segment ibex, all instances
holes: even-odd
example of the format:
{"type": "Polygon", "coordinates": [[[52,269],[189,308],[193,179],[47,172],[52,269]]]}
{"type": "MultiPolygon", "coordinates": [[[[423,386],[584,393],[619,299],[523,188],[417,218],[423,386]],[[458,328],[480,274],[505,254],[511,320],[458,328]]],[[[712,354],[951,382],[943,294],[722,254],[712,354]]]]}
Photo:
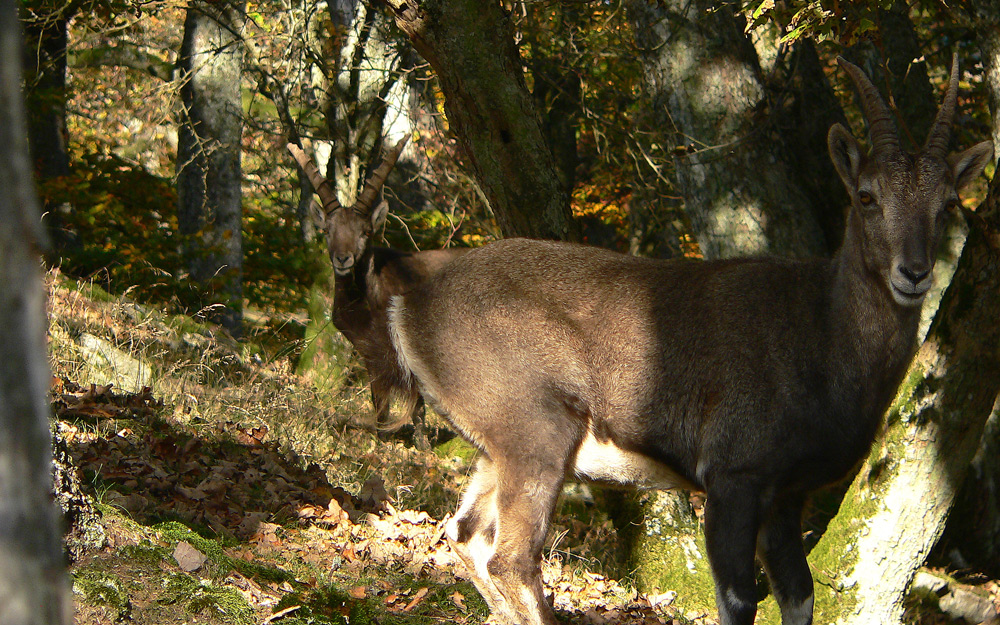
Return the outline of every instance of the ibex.
{"type": "Polygon", "coordinates": [[[388,204],[383,201],[373,208],[385,181],[406,143],[405,137],[389,151],[378,168],[367,180],[355,203],[346,209],[339,203],[334,188],[299,147],[290,143],[287,147],[312,184],[323,204],[313,203],[314,217],[324,231],[335,275],[335,287],[332,320],[334,325],[351,343],[360,355],[369,374],[371,395],[374,408],[374,429],[387,428],[390,403],[393,392],[403,394],[406,419],[413,423],[417,444],[425,440],[422,419],[423,400],[418,393],[411,377],[400,369],[398,358],[388,334],[386,310],[390,297],[404,293],[468,249],[458,248],[417,252],[410,252],[374,246],[371,241],[386,219],[388,204]]]}
{"type": "Polygon", "coordinates": [[[960,80],[955,57],[948,91],[924,146],[915,155],[903,151],[887,106],[859,67],[839,60],[857,88],[870,128],[873,153],[869,155],[843,125],[833,125],[828,134],[828,151],[852,199],[842,248],[829,260],[754,258],[714,261],[643,259],[575,244],[517,239],[499,241],[469,253],[390,304],[390,329],[403,367],[413,375],[427,401],[482,453],[446,534],[495,616],[506,624],[556,624],[541,584],[540,553],[561,484],[570,475],[649,488],[682,487],[706,492],[704,531],[722,625],[750,625],[756,615],[755,556],[763,564],[786,625],[812,623],[812,581],[801,539],[801,514],[807,492],[845,476],[864,456],[914,352],[921,305],[930,285],[936,245],[947,213],[959,203],[958,191],[979,174],[993,154],[988,141],[957,154],[946,154],[960,80]]]}

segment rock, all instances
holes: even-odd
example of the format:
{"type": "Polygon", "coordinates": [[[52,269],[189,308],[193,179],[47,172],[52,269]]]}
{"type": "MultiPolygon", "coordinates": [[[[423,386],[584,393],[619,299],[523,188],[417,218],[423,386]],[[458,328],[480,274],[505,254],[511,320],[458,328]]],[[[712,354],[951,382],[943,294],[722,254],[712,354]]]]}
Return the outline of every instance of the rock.
{"type": "Polygon", "coordinates": [[[180,541],[173,552],[173,556],[182,570],[186,572],[192,572],[200,568],[206,562],[206,556],[197,549],[185,541],[180,541]]]}
{"type": "Polygon", "coordinates": [[[932,574],[926,571],[921,570],[916,573],[911,584],[911,591],[923,591],[935,595],[939,597],[947,593],[949,584],[947,580],[932,574]]]}
{"type": "Polygon", "coordinates": [[[985,622],[996,617],[997,613],[991,600],[987,597],[963,588],[954,588],[951,592],[941,597],[939,605],[940,609],[949,616],[956,619],[960,618],[975,625],[985,622]]]}
{"type": "Polygon", "coordinates": [[[83,375],[87,382],[99,384],[113,384],[114,387],[126,392],[139,393],[144,387],[151,386],[152,372],[148,364],[122,351],[107,341],[89,333],[82,333],[78,340],[78,346],[87,363],[87,368],[83,375]]]}

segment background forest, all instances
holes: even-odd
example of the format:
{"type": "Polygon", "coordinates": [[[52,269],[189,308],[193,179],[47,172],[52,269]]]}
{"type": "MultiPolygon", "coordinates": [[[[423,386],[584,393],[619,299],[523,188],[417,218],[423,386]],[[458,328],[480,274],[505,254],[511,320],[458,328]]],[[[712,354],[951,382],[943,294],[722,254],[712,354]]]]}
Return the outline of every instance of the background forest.
{"type": "MultiPolygon", "coordinates": [[[[301,144],[349,207],[389,146],[410,138],[384,189],[390,212],[378,242],[404,251],[476,246],[510,235],[573,240],[642,256],[715,258],[766,253],[802,257],[831,255],[839,246],[849,199],[827,155],[826,132],[838,121],[866,134],[838,54],[862,67],[884,93],[908,148],[922,145],[943,93],[953,52],[963,69],[953,148],[1000,136],[1000,2],[866,1],[547,0],[485,3],[480,0],[194,0],[190,1],[22,0],[18,4],[27,141],[44,225],[56,456],[67,476],[83,475],[82,493],[68,503],[76,622],[479,623],[487,615],[472,585],[456,580],[438,522],[452,509],[474,453],[429,414],[438,431],[431,450],[368,431],[367,372],[330,322],[334,272],[321,234],[308,216],[314,190],[284,146],[301,144]]],[[[1000,393],[1000,224],[993,164],[964,197],[938,261],[936,294],[926,306],[922,346],[868,460],[850,479],[815,496],[804,523],[816,588],[816,622],[881,623],[996,622],[1000,565],[998,397],[1000,393]]],[[[544,567],[560,618],[573,623],[714,622],[714,602],[700,530],[701,501],[682,494],[622,494],[572,486],[565,493],[544,567]]],[[[779,622],[777,606],[764,596],[758,622],[779,622]]]]}

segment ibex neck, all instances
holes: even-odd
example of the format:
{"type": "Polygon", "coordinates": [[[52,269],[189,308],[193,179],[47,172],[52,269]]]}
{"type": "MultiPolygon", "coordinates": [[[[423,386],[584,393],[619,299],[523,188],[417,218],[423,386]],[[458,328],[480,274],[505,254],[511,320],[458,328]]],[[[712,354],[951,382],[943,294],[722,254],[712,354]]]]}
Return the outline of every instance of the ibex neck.
{"type": "Polygon", "coordinates": [[[921,306],[904,307],[898,304],[892,296],[885,278],[866,265],[862,243],[849,227],[842,247],[832,260],[833,297],[832,306],[835,324],[843,329],[845,341],[843,347],[854,352],[853,357],[876,366],[880,362],[882,371],[893,371],[908,364],[916,347],[916,339],[920,317],[921,306]]]}

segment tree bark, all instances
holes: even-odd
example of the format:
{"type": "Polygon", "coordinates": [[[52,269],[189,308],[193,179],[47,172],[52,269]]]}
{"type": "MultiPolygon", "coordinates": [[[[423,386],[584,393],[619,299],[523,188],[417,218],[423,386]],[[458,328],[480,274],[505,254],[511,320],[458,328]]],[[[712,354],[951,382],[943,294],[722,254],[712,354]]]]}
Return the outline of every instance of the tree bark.
{"type": "MultiPolygon", "coordinates": [[[[36,178],[41,182],[68,175],[70,170],[66,121],[67,86],[66,82],[68,23],[77,10],[76,2],[55,2],[48,0],[21,3],[21,13],[24,31],[23,63],[29,149],[36,178]]],[[[76,235],[66,229],[63,216],[72,207],[47,202],[43,207],[43,216],[55,253],[72,243],[76,235]]]]}
{"type": "Polygon", "coordinates": [[[40,253],[45,237],[41,228],[29,162],[18,59],[22,41],[17,21],[16,6],[12,0],[0,0],[0,145],[5,146],[0,156],[0,288],[0,622],[11,625],[69,624],[72,620],[72,605],[66,577],[56,511],[51,498],[51,447],[48,423],[47,391],[50,380],[45,343],[46,315],[40,269],[40,253]]]}
{"type": "Polygon", "coordinates": [[[430,64],[437,74],[445,97],[445,110],[460,147],[494,214],[504,236],[579,240],[579,229],[570,212],[569,199],[523,74],[523,62],[514,43],[512,23],[500,3],[471,0],[384,0],[394,12],[396,23],[407,33],[416,49],[430,64]]]}
{"type": "Polygon", "coordinates": [[[210,314],[235,336],[240,336],[242,323],[242,208],[241,143],[243,114],[240,85],[243,50],[240,40],[245,18],[243,1],[219,3],[200,0],[189,5],[185,22],[184,36],[178,61],[184,80],[181,91],[184,108],[179,135],[177,169],[179,206],[178,221],[190,276],[204,291],[203,305],[217,308],[210,314]]]}
{"type": "MultiPolygon", "coordinates": [[[[971,463],[970,472],[957,498],[955,511],[949,519],[945,533],[937,550],[950,558],[957,553],[958,566],[967,565],[982,569],[992,576],[1000,575],[1000,402],[986,424],[980,447],[971,463]]],[[[992,138],[995,147],[1000,146],[1000,59],[1000,1],[992,1],[969,4],[985,67],[985,80],[993,121],[992,138]]]]}
{"type": "Polygon", "coordinates": [[[365,0],[354,3],[352,14],[334,16],[335,20],[350,24],[333,74],[326,86],[326,122],[333,142],[327,177],[335,182],[340,202],[345,206],[352,205],[371,171],[381,162],[383,131],[389,94],[400,78],[401,58],[390,29],[391,23],[387,16],[371,7],[365,0]]]}
{"type": "Polygon", "coordinates": [[[822,231],[814,219],[809,199],[791,178],[781,137],[773,138],[768,113],[770,107],[755,50],[743,31],[742,22],[730,4],[720,7],[706,0],[671,0],[653,4],[636,0],[627,3],[656,123],[664,130],[666,147],[673,157],[675,186],[684,197],[685,208],[704,257],[718,258],[775,252],[800,257],[824,254],[827,250],[822,231]]]}

